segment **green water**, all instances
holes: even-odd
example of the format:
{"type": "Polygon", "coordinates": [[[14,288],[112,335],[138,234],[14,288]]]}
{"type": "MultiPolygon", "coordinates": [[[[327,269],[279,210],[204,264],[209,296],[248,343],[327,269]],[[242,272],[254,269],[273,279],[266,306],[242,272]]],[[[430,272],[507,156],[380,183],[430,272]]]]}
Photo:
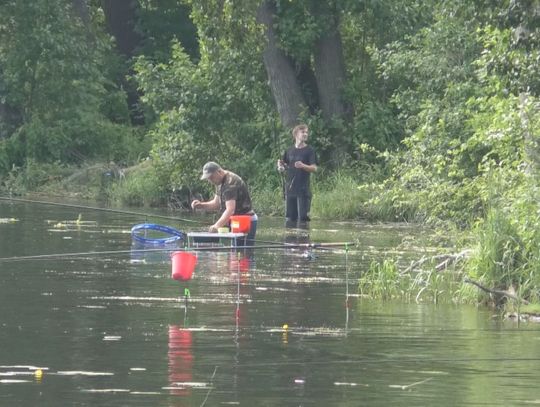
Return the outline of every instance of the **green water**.
{"type": "Polygon", "coordinates": [[[401,251],[403,241],[422,232],[410,226],[312,222],[309,230],[286,230],[281,219],[260,218],[257,238],[262,241],[313,242],[359,241],[359,246],[349,249],[318,250],[308,254],[302,249],[256,249],[249,252],[200,252],[194,278],[186,284],[171,279],[171,264],[168,252],[132,252],[131,226],[148,220],[185,230],[201,230],[197,223],[181,223],[138,216],[0,201],[0,258],[24,256],[109,251],[103,255],[82,254],[72,257],[45,257],[0,263],[0,406],[223,406],[445,406],[468,405],[497,406],[540,404],[540,392],[537,385],[540,369],[540,325],[507,323],[493,317],[492,312],[468,306],[386,303],[361,300],[357,295],[357,279],[372,259],[383,259],[386,253],[414,258],[416,253],[401,251]],[[43,373],[40,378],[33,373],[39,367],[43,373]],[[83,222],[73,223],[81,212],[83,222]],[[186,302],[185,289],[191,294],[186,302]]]}

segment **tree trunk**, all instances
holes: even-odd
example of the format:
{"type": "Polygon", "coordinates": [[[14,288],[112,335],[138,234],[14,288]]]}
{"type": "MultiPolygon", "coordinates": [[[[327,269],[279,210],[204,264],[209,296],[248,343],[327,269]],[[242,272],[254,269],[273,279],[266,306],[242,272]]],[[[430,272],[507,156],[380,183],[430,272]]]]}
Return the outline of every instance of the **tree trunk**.
{"type": "Polygon", "coordinates": [[[263,60],[267,72],[270,88],[275,100],[282,124],[286,128],[291,128],[298,123],[298,119],[302,111],[307,107],[299,84],[296,77],[295,72],[290,60],[286,55],[277,45],[277,40],[273,25],[273,18],[274,12],[273,7],[268,0],[264,0],[259,7],[257,14],[257,21],[265,25],[266,29],[267,44],[263,54],[263,60]]]}
{"type": "Polygon", "coordinates": [[[540,148],[539,137],[531,132],[531,127],[529,118],[535,116],[539,113],[535,106],[530,103],[529,94],[525,93],[521,93],[519,96],[519,111],[524,137],[524,143],[525,159],[526,163],[525,172],[527,175],[534,176],[535,179],[538,179],[540,174],[540,148]]]}
{"type": "Polygon", "coordinates": [[[134,52],[140,41],[140,35],[135,31],[136,15],[138,4],[137,0],[103,0],[103,6],[108,30],[115,38],[118,51],[128,58],[134,55],[134,52]]]}
{"type": "Polygon", "coordinates": [[[318,90],[319,100],[320,106],[324,120],[329,124],[333,118],[342,118],[345,114],[346,110],[343,98],[343,86],[345,82],[345,69],[341,38],[337,29],[334,29],[320,38],[316,45],[314,60],[314,67],[318,90]]]}
{"type": "Polygon", "coordinates": [[[74,9],[76,13],[81,19],[85,25],[89,25],[88,24],[90,20],[90,16],[88,7],[87,0],[72,0],[73,9],[74,9]]]}
{"type": "Polygon", "coordinates": [[[0,99],[0,140],[7,138],[8,138],[8,135],[6,131],[5,133],[5,125],[8,121],[7,116],[8,118],[7,107],[4,103],[2,103],[0,99]]]}
{"type": "Polygon", "coordinates": [[[347,159],[350,148],[350,141],[342,131],[342,126],[336,125],[338,120],[345,118],[346,110],[343,95],[343,87],[345,83],[345,69],[341,38],[335,23],[329,31],[325,32],[315,45],[314,64],[314,68],[318,91],[319,104],[323,118],[328,128],[332,135],[334,147],[331,151],[328,163],[329,167],[337,167],[347,159]]]}
{"type": "MultiPolygon", "coordinates": [[[[131,58],[135,55],[137,47],[141,41],[141,37],[136,30],[137,13],[138,7],[138,0],[102,0],[106,23],[108,32],[114,36],[116,41],[116,47],[119,53],[127,59],[131,58]]],[[[140,96],[136,88],[124,77],[121,81],[121,85],[127,94],[127,101],[130,111],[131,120],[133,124],[144,124],[144,118],[139,109],[140,96]]]]}

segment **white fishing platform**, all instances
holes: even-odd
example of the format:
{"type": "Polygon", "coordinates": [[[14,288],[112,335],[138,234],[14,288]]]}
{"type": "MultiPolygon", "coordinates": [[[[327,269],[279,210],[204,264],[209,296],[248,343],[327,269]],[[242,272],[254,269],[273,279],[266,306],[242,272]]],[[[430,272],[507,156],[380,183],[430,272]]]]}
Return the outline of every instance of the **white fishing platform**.
{"type": "Polygon", "coordinates": [[[212,246],[228,246],[232,247],[239,246],[246,246],[247,233],[231,233],[233,232],[225,233],[199,232],[187,232],[187,247],[212,246]]]}

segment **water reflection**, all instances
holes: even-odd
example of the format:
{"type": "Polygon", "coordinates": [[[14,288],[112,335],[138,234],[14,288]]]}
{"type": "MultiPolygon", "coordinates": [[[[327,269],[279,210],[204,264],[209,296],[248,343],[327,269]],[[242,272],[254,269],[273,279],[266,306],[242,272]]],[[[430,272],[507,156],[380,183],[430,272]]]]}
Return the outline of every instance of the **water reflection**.
{"type": "Polygon", "coordinates": [[[168,360],[169,382],[170,385],[169,390],[171,395],[180,396],[188,396],[192,393],[190,385],[193,383],[193,361],[194,359],[192,349],[193,341],[192,332],[188,329],[183,328],[177,325],[169,325],[168,330],[168,360]]]}
{"type": "Polygon", "coordinates": [[[305,244],[310,243],[310,232],[308,228],[289,228],[285,230],[285,234],[284,243],[293,244],[305,244]]]}
{"type": "Polygon", "coordinates": [[[239,283],[246,284],[248,283],[250,272],[251,269],[255,267],[255,250],[247,249],[248,250],[236,251],[232,251],[228,253],[229,261],[229,269],[232,275],[236,274],[238,278],[239,283]]]}
{"type": "Polygon", "coordinates": [[[299,221],[292,221],[288,219],[285,222],[285,228],[287,229],[291,229],[308,230],[310,226],[310,222],[297,220],[299,221]]]}
{"type": "Polygon", "coordinates": [[[178,244],[175,243],[158,245],[146,244],[135,241],[132,240],[130,256],[131,263],[145,263],[149,264],[154,263],[159,263],[170,262],[171,260],[170,256],[173,251],[178,249],[178,244]]]}

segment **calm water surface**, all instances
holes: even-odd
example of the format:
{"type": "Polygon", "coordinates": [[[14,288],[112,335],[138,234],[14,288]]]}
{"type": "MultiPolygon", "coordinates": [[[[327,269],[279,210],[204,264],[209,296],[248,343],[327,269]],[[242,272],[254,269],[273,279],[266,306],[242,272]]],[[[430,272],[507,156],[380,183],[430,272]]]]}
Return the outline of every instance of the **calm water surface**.
{"type": "Polygon", "coordinates": [[[361,244],[347,251],[340,249],[314,251],[315,259],[301,249],[256,249],[250,253],[200,252],[193,280],[185,284],[171,279],[171,263],[168,252],[132,252],[131,226],[148,220],[185,230],[201,230],[201,225],[97,211],[0,201],[0,258],[98,251],[120,251],[115,253],[58,258],[47,257],[0,263],[0,406],[209,406],[230,405],[253,406],[442,406],[470,405],[495,406],[540,404],[540,326],[499,321],[489,311],[467,306],[370,302],[357,297],[357,280],[373,259],[382,260],[386,255],[421,256],[402,249],[402,243],[421,232],[409,226],[311,222],[310,231],[284,229],[282,219],[261,218],[257,238],[264,241],[311,242],[357,241],[361,244]],[[83,222],[73,224],[81,212],[83,222]],[[39,367],[43,376],[34,374],[39,367]]]}

